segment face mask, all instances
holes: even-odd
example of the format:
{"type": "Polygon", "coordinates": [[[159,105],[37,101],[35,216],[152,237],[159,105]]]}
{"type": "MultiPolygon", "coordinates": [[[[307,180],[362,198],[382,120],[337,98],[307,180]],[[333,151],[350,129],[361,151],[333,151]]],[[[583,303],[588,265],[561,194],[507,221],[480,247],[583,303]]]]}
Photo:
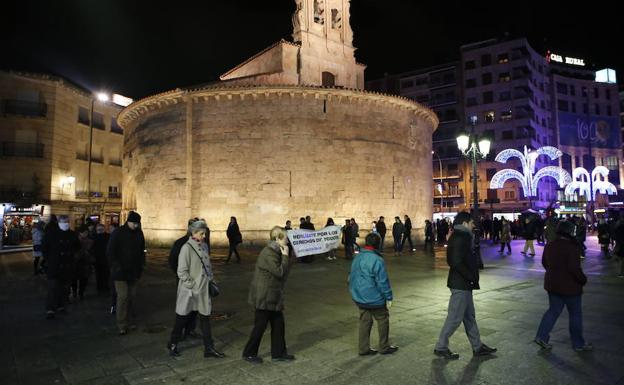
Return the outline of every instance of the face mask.
{"type": "Polygon", "coordinates": [[[61,230],[64,231],[68,231],[70,226],[69,223],[59,223],[58,225],[61,230]]]}
{"type": "Polygon", "coordinates": [[[138,228],[138,224],[134,222],[128,222],[128,227],[132,230],[134,230],[138,228]]]}

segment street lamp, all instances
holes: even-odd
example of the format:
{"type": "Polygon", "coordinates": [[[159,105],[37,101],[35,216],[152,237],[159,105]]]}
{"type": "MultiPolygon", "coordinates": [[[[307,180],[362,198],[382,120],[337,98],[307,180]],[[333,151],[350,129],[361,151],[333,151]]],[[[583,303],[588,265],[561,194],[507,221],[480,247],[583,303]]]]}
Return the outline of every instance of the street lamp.
{"type": "Polygon", "coordinates": [[[444,208],[443,203],[444,203],[443,190],[443,184],[442,169],[442,165],[440,156],[434,151],[432,151],[432,155],[436,155],[438,159],[439,163],[439,169],[440,183],[439,187],[440,195],[440,212],[442,213],[444,212],[444,208]]]}
{"type": "MultiPolygon", "coordinates": [[[[457,140],[458,149],[466,156],[471,159],[472,167],[472,182],[473,194],[472,217],[477,229],[479,229],[478,206],[477,164],[477,160],[486,158],[490,151],[491,143],[489,139],[485,136],[478,137],[475,131],[475,126],[478,118],[474,115],[471,119],[471,129],[470,133],[463,132],[458,135],[457,140]]],[[[475,242],[474,246],[479,260],[480,269],[482,267],[479,241],[480,237],[480,233],[477,233],[475,237],[475,242]]]]}

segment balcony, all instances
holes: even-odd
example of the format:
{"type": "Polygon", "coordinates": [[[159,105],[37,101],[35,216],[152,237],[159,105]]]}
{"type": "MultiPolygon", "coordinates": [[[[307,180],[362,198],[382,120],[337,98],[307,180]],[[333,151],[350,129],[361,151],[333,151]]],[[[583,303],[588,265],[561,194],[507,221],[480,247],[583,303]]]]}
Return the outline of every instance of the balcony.
{"type": "Polygon", "coordinates": [[[44,145],[41,143],[31,143],[9,142],[0,142],[0,157],[16,157],[39,158],[44,158],[44,145]]]}
{"type": "Polygon", "coordinates": [[[120,199],[122,195],[121,192],[108,192],[108,198],[113,199],[120,199]]]}
{"type": "Polygon", "coordinates": [[[76,158],[77,160],[88,161],[88,155],[86,154],[80,153],[76,153],[76,158]]]}
{"type": "Polygon", "coordinates": [[[92,164],[93,163],[103,164],[103,157],[101,156],[92,155],[91,160],[92,164]]]}
{"type": "MultiPolygon", "coordinates": [[[[462,179],[463,177],[463,171],[451,171],[453,172],[442,173],[442,175],[434,173],[433,178],[434,182],[442,180],[458,179],[462,179]]],[[[435,168],[435,161],[434,163],[434,170],[435,168]]]]}
{"type": "Polygon", "coordinates": [[[47,117],[47,104],[38,102],[25,101],[21,100],[4,100],[4,114],[16,115],[28,117],[47,117]]]}
{"type": "Polygon", "coordinates": [[[122,128],[119,126],[115,124],[114,124],[112,125],[111,126],[111,132],[117,134],[123,135],[124,132],[122,128]]]}
{"type": "Polygon", "coordinates": [[[460,189],[456,191],[444,191],[440,194],[439,190],[434,190],[434,199],[438,199],[443,198],[445,199],[450,198],[463,198],[464,194],[462,189],[460,189]]]}

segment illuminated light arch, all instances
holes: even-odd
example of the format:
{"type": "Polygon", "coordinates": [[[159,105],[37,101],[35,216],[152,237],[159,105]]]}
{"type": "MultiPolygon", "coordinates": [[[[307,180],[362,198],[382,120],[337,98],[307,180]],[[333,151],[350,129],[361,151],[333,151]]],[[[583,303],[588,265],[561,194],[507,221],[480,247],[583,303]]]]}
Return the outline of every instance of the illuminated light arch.
{"type": "Polygon", "coordinates": [[[563,169],[559,167],[553,166],[548,166],[541,169],[537,172],[533,178],[532,192],[532,196],[537,196],[537,185],[539,180],[545,177],[550,177],[554,178],[557,182],[559,187],[562,188],[566,187],[570,183],[572,182],[572,179],[568,172],[563,169]]]}
{"type": "Polygon", "coordinates": [[[576,190],[579,190],[579,195],[584,196],[589,199],[594,200],[597,192],[604,194],[613,195],[617,194],[617,188],[608,180],[609,170],[603,166],[596,166],[591,174],[591,184],[590,181],[590,173],[584,168],[580,167],[573,169],[573,181],[565,188],[565,194],[569,195],[573,195],[576,190]],[[593,184],[593,190],[590,198],[590,191],[593,184]]]}
{"type": "Polygon", "coordinates": [[[490,189],[498,189],[503,188],[505,183],[509,180],[514,179],[518,180],[522,185],[523,191],[526,193],[529,189],[526,183],[525,178],[523,174],[516,170],[510,169],[501,170],[494,174],[490,183],[490,189]]]}

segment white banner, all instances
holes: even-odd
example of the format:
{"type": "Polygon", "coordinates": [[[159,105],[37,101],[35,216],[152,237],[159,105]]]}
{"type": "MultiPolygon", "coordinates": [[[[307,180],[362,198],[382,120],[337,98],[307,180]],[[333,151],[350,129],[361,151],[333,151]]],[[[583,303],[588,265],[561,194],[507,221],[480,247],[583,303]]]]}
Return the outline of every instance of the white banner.
{"type": "Polygon", "coordinates": [[[298,258],[310,255],[322,254],[338,248],[341,242],[341,226],[329,226],[319,230],[291,230],[287,231],[290,244],[295,254],[298,258]]]}

